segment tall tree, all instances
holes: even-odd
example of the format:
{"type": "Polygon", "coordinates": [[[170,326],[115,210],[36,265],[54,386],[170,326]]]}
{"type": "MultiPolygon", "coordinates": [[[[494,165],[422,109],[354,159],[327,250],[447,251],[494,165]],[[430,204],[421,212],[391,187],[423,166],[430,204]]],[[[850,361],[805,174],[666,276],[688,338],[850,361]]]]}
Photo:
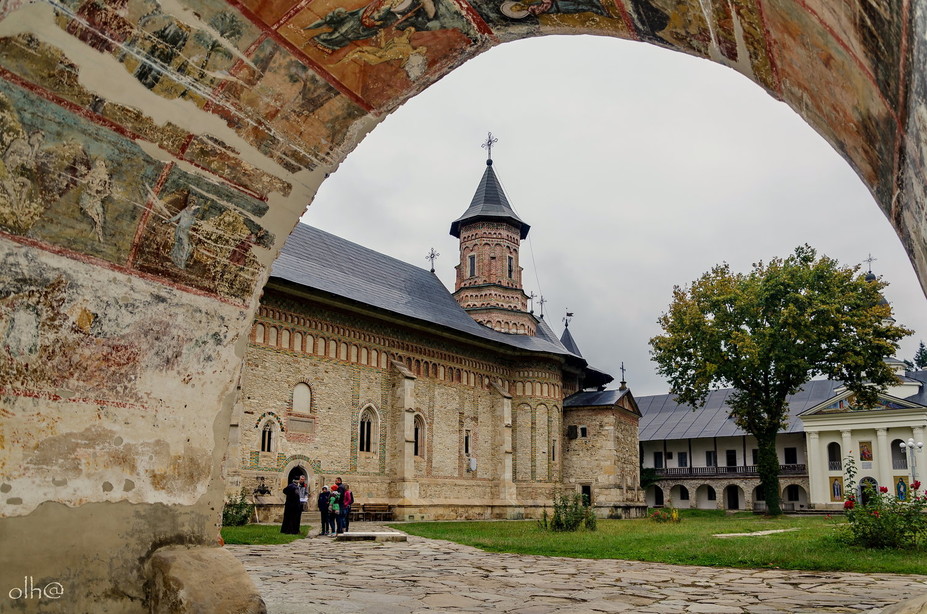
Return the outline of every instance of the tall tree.
{"type": "Polygon", "coordinates": [[[922,369],[927,368],[927,346],[925,346],[924,342],[920,340],[919,346],[914,356],[913,363],[918,369],[922,369]]]}
{"type": "Polygon", "coordinates": [[[769,515],[781,515],[776,443],[777,433],[787,425],[788,411],[787,399],[812,378],[821,375],[842,381],[856,396],[856,402],[864,406],[875,403],[879,392],[897,379],[884,360],[898,349],[898,341],[912,332],[890,320],[891,308],[881,297],[885,282],[861,274],[858,267],[844,267],[805,244],[784,259],[755,264],[748,274],[733,274],[726,263],[715,267],[686,288],[675,287],[669,310],[657,320],[665,333],[650,339],[652,357],[678,399],[697,408],[703,405],[710,388],[733,387],[728,403],[736,424],[758,440],[758,469],[769,515]]]}

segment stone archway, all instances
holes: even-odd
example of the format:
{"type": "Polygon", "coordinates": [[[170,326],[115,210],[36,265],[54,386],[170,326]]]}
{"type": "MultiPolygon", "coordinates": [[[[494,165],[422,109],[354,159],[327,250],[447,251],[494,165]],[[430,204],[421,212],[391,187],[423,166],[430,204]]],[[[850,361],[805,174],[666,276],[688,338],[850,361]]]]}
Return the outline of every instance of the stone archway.
{"type": "Polygon", "coordinates": [[[71,609],[141,610],[146,607],[147,560],[162,546],[214,546],[224,492],[222,462],[245,339],[267,268],[319,184],[383,117],[449,70],[501,41],[547,33],[593,33],[649,42],[731,66],[795,109],[849,160],[897,231],[923,282],[927,279],[925,213],[927,166],[927,74],[913,68],[927,64],[927,1],[911,0],[882,13],[863,1],[845,3],[770,1],[623,0],[582,4],[578,13],[540,3],[528,9],[506,2],[349,2],[279,3],[194,0],[160,4],[139,0],[56,0],[52,3],[9,2],[0,25],[0,289],[2,453],[0,582],[12,585],[23,573],[63,583],[71,609]],[[62,570],[61,561],[83,561],[78,568],[62,570]]]}

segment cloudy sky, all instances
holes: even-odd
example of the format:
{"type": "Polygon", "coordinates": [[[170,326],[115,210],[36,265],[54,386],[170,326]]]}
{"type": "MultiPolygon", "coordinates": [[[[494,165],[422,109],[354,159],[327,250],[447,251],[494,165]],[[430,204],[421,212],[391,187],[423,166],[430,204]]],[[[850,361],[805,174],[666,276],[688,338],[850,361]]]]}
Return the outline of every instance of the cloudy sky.
{"type": "Polygon", "coordinates": [[[466,210],[485,168],[485,151],[479,147],[489,130],[500,140],[493,149],[494,167],[517,214],[532,227],[521,251],[525,290],[545,296],[544,317],[559,335],[566,310],[575,313],[570,329],[588,362],[617,376],[622,360],[635,396],[667,392],[650,359],[648,339],[661,332],[655,320],[667,309],[674,284],[686,285],[719,262],[727,261],[735,271],[747,271],[753,262],[787,254],[804,242],[845,264],[861,264],[872,253],[874,271],[891,283],[885,292],[899,322],[918,332],[903,342],[899,357],[911,359],[920,339],[927,339],[927,303],[910,263],[890,225],[850,166],[792,110],[734,71],[706,61],[643,44],[588,36],[557,36],[503,44],[465,64],[387,117],[324,184],[302,221],[423,268],[430,248],[438,250],[437,274],[452,291],[459,244],[448,233],[450,223],[466,210]]]}

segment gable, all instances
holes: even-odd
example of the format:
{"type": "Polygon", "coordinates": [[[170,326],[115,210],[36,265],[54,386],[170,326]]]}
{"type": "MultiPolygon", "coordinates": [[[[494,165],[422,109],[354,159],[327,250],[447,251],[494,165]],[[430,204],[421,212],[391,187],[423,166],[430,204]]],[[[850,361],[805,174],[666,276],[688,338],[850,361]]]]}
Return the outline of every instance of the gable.
{"type": "Polygon", "coordinates": [[[927,409],[924,405],[902,399],[886,394],[880,394],[877,401],[874,405],[864,406],[857,403],[855,395],[850,391],[846,391],[800,414],[803,418],[807,416],[853,413],[874,412],[904,409],[927,409]]]}

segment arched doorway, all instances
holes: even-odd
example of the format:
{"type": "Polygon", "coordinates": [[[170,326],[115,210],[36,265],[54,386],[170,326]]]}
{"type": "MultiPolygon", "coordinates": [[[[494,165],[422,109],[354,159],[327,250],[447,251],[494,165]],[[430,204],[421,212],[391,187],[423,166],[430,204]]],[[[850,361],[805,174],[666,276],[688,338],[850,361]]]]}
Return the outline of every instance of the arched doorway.
{"type": "MultiPolygon", "coordinates": [[[[95,4],[78,1],[73,23],[56,27],[50,14],[31,15],[24,28],[48,26],[39,47],[11,45],[11,76],[3,85],[18,123],[3,151],[16,153],[4,165],[29,183],[11,181],[4,208],[28,213],[4,223],[2,246],[8,279],[17,278],[17,300],[5,303],[19,366],[33,366],[30,338],[52,340],[43,350],[77,348],[81,357],[62,383],[48,360],[38,360],[20,388],[29,394],[5,407],[11,426],[29,434],[29,415],[67,418],[29,436],[22,450],[61,440],[87,442],[85,458],[101,459],[102,471],[82,465],[82,480],[94,488],[55,491],[43,471],[19,467],[13,481],[15,508],[1,522],[42,525],[33,514],[46,501],[65,503],[61,522],[79,536],[104,534],[114,518],[135,530],[111,567],[130,570],[162,533],[149,512],[157,505],[160,521],[185,527],[188,515],[216,516],[222,502],[220,441],[215,424],[230,424],[239,359],[235,344],[249,330],[256,284],[319,182],[384,114],[440,76],[426,67],[449,69],[498,40],[569,30],[551,14],[526,16],[483,14],[471,6],[451,24],[439,22],[449,55],[422,64],[423,49],[408,64],[380,66],[397,78],[379,79],[355,56],[350,63],[355,74],[336,75],[338,58],[318,54],[327,41],[302,28],[288,28],[306,40],[287,41],[272,7],[244,18],[234,6],[217,16],[194,11],[175,30],[186,31],[201,63],[156,60],[133,36],[149,36],[130,22],[139,15],[119,16],[119,24],[83,18],[95,4]],[[61,200],[47,195],[74,185],[46,183],[33,164],[53,147],[72,143],[89,145],[73,159],[91,161],[78,183],[91,191],[58,229],[54,209],[38,225],[30,216],[61,200]],[[167,451],[153,471],[167,476],[165,485],[108,460],[112,448],[142,441],[167,451]],[[74,68],[75,74],[98,76],[90,90],[63,91],[28,67],[30,54],[74,68]],[[214,193],[209,208],[197,199],[219,183],[224,195],[242,205],[226,207],[214,193]],[[278,77],[298,98],[278,104],[271,84],[278,77]],[[97,411],[106,417],[100,438],[83,434],[97,411]],[[85,504],[107,503],[108,516],[94,519],[85,504]],[[215,205],[233,214],[214,222],[215,205]],[[150,424],[131,420],[142,414],[152,416],[150,424]],[[285,66],[292,73],[273,73],[272,66],[285,66]],[[248,97],[268,85],[271,94],[248,97]]],[[[921,103],[903,71],[923,65],[922,58],[889,51],[902,43],[900,7],[875,17],[874,32],[829,26],[830,13],[812,15],[797,7],[802,20],[773,9],[762,20],[750,9],[731,8],[707,15],[696,2],[678,4],[679,13],[645,20],[638,3],[622,3],[622,16],[600,15],[576,28],[584,33],[600,22],[602,32],[660,44],[736,66],[805,115],[848,156],[897,225],[921,271],[926,267],[920,205],[911,194],[923,189],[921,103]],[[773,71],[768,50],[777,48],[791,55],[773,71]],[[789,66],[799,67],[797,75],[780,74],[789,66]],[[743,32],[758,33],[746,45],[743,32]],[[903,114],[897,95],[909,102],[903,114]]],[[[100,600],[137,593],[143,584],[138,575],[110,581],[124,590],[99,589],[100,600]]],[[[60,546],[61,531],[50,531],[47,538],[35,537],[36,551],[60,546]]],[[[92,587],[100,568],[87,565],[74,585],[92,587]]],[[[212,540],[201,527],[181,536],[192,544],[212,540]]],[[[843,5],[853,24],[866,11],[851,1],[843,5]]],[[[920,41],[922,21],[912,20],[909,37],[920,41]]],[[[94,610],[74,594],[76,609],[94,610]]],[[[0,570],[17,568],[4,558],[0,570]]]]}
{"type": "Polygon", "coordinates": [[[875,478],[867,476],[860,479],[858,488],[859,492],[859,501],[864,505],[868,504],[873,497],[877,495],[879,486],[877,481],[875,478]]]}
{"type": "Polygon", "coordinates": [[[725,486],[724,493],[725,509],[730,510],[738,510],[742,508],[741,493],[741,489],[736,485],[732,485],[725,486]]]}
{"type": "Polygon", "coordinates": [[[664,492],[660,486],[656,485],[651,485],[646,492],[646,502],[649,507],[663,507],[665,503],[664,492]]]}

